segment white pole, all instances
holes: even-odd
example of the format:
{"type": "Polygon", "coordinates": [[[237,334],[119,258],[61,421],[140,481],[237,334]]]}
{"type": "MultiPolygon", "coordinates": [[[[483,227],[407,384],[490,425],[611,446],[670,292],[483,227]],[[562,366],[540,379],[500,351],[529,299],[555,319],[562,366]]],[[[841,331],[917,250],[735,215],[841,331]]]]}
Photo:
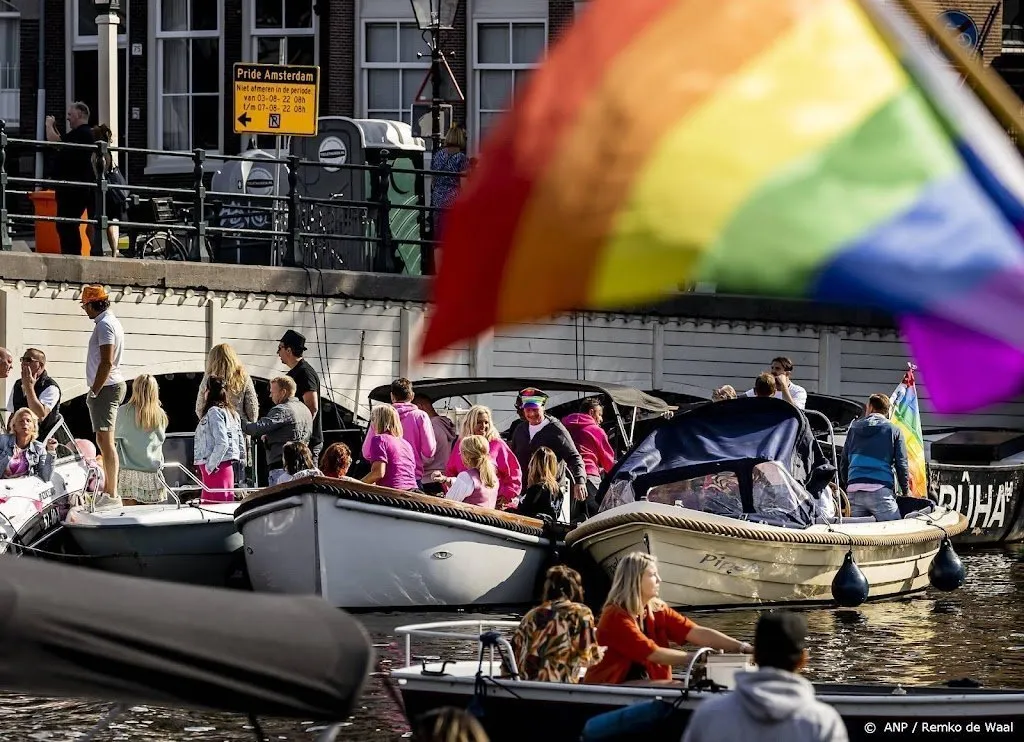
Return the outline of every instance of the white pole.
{"type": "MultiPolygon", "coordinates": [[[[118,60],[118,47],[117,40],[119,19],[116,13],[104,13],[96,17],[98,37],[98,122],[107,124],[112,132],[112,142],[115,147],[119,141],[118,60]]],[[[112,153],[113,163],[118,164],[117,153],[112,153]]]]}

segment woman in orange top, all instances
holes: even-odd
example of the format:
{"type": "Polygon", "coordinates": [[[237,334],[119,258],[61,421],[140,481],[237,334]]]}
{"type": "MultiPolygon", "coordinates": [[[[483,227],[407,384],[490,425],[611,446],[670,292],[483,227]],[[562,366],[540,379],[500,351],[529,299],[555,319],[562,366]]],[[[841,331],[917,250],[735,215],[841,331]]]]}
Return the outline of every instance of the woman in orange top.
{"type": "Polygon", "coordinates": [[[625,556],[618,564],[611,589],[604,605],[597,631],[598,644],[606,648],[603,659],[585,673],[584,684],[616,684],[638,680],[671,680],[672,667],[687,664],[691,658],[687,652],[669,647],[670,643],[680,645],[687,643],[733,652],[752,653],[752,646],[712,629],[700,626],[669,607],[658,598],[660,579],[655,558],[645,553],[635,552],[625,556]]]}

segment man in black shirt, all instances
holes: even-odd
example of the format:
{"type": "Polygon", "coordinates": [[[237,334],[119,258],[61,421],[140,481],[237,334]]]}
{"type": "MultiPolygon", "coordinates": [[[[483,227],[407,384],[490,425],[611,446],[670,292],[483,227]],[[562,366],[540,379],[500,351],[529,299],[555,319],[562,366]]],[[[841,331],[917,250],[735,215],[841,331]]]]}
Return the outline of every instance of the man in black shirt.
{"type": "MultiPolygon", "coordinates": [[[[58,186],[54,188],[57,205],[57,216],[72,219],[81,219],[84,211],[91,217],[95,210],[95,173],[92,166],[92,152],[86,149],[74,148],[60,148],[54,159],[53,177],[57,180],[87,183],[83,186],[58,186]]],[[[52,142],[60,141],[69,144],[92,145],[96,142],[89,123],[90,113],[89,107],[84,102],[74,102],[67,109],[67,132],[63,135],[58,133],[54,116],[46,116],[46,138],[52,142]]],[[[66,255],[83,255],[79,223],[57,222],[56,227],[60,241],[62,253],[66,255]]]]}
{"type": "Polygon", "coordinates": [[[314,458],[314,464],[318,461],[323,442],[320,402],[320,381],[316,372],[302,356],[306,348],[305,336],[293,330],[288,330],[280,340],[277,353],[280,361],[290,369],[286,374],[296,382],[296,397],[306,405],[313,418],[313,425],[309,440],[309,446],[314,458]]]}

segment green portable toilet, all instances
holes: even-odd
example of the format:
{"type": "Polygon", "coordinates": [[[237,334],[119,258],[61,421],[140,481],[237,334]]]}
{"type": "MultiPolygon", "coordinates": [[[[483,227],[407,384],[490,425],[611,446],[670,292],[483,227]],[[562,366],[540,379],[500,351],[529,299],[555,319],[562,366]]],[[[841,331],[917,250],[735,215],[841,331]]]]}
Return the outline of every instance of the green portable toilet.
{"type": "Polygon", "coordinates": [[[301,218],[302,231],[325,235],[303,239],[300,260],[305,265],[322,268],[421,274],[421,247],[406,241],[421,239],[425,211],[402,207],[426,205],[424,167],[425,146],[423,140],[413,136],[410,125],[399,121],[328,116],[320,118],[317,137],[292,137],[291,153],[316,164],[299,167],[297,189],[299,194],[318,201],[302,203],[301,218]],[[393,172],[388,187],[390,206],[388,225],[394,252],[388,256],[381,248],[381,243],[372,239],[378,235],[378,175],[370,168],[381,164],[384,151],[393,168],[415,172],[393,172]]]}

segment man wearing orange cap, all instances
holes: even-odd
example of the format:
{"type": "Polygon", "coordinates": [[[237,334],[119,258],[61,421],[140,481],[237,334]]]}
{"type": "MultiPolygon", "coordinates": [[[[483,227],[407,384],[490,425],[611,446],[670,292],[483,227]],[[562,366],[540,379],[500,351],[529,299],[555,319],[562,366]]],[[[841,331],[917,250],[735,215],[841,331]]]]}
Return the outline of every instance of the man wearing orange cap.
{"type": "Polygon", "coordinates": [[[89,341],[87,360],[87,382],[89,389],[87,396],[87,405],[94,433],[102,455],[105,489],[95,500],[95,508],[118,507],[122,504],[117,494],[117,485],[119,461],[115,445],[115,421],[118,408],[126,395],[126,383],[120,368],[124,342],[123,328],[111,309],[107,291],[101,285],[86,285],[83,289],[81,300],[82,307],[95,326],[89,341]]]}

